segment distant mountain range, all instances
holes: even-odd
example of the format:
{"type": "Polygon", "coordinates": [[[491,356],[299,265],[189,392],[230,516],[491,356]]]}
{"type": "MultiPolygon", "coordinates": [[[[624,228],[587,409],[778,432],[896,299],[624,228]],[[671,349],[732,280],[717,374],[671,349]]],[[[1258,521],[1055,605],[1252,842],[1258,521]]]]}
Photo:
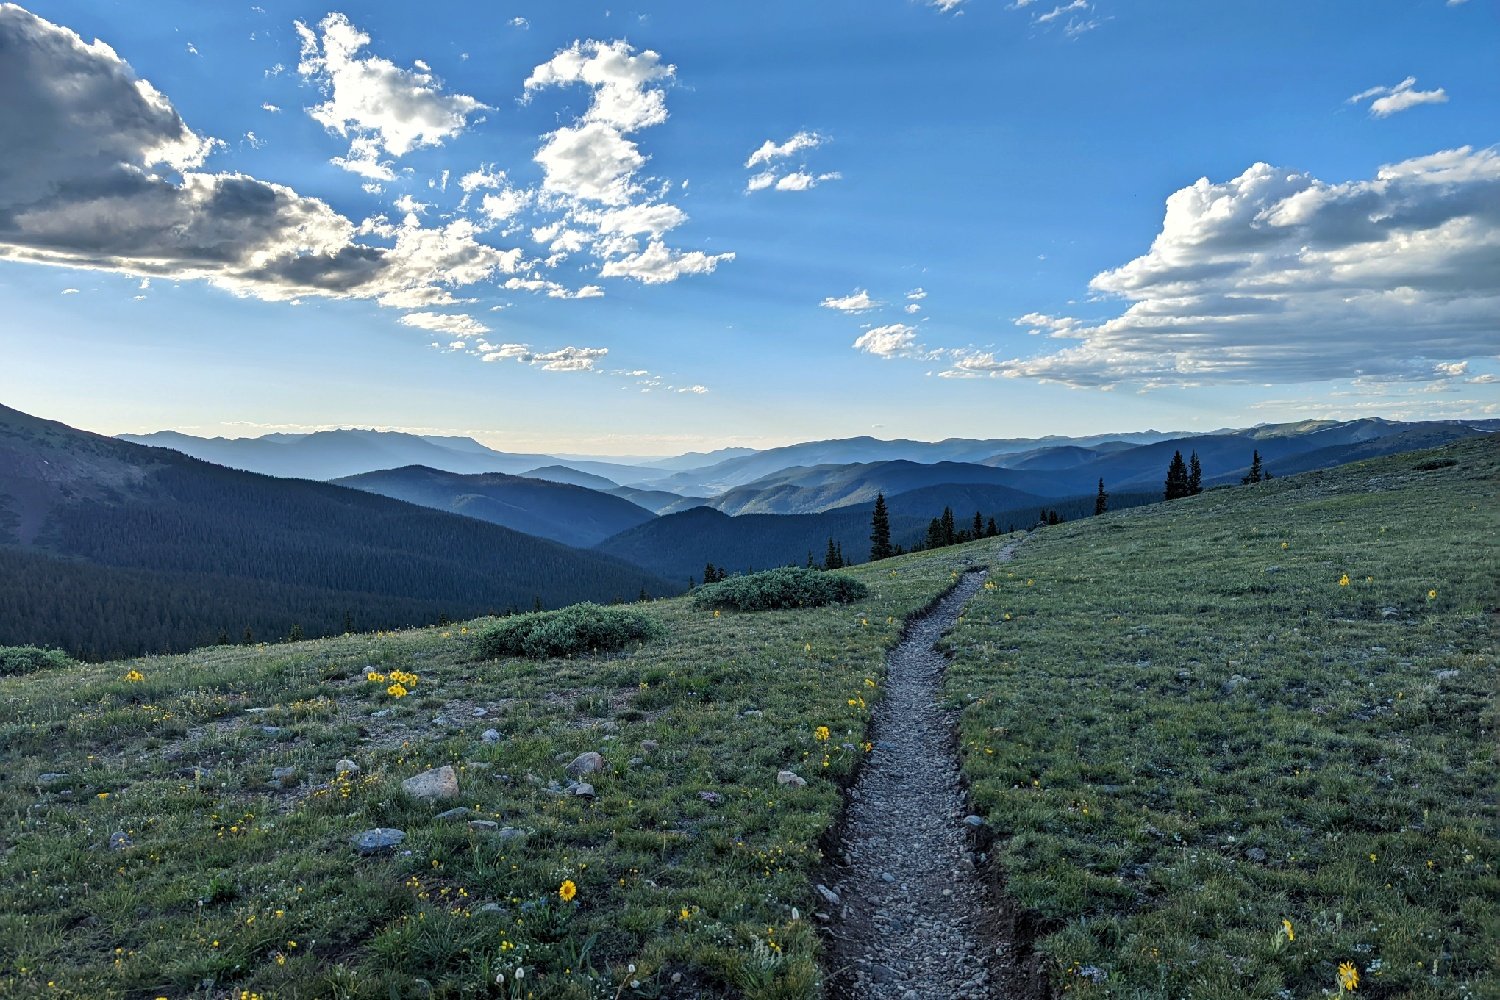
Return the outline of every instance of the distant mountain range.
{"type": "Polygon", "coordinates": [[[600,553],[582,551],[493,524],[339,486],[241,472],[189,458],[175,451],[129,444],[0,407],[0,644],[51,643],[82,656],[99,657],[184,649],[226,639],[286,637],[294,624],[307,636],[432,622],[443,615],[467,617],[540,603],[552,607],[583,600],[633,599],[642,591],[665,594],[682,587],[600,553]]]}

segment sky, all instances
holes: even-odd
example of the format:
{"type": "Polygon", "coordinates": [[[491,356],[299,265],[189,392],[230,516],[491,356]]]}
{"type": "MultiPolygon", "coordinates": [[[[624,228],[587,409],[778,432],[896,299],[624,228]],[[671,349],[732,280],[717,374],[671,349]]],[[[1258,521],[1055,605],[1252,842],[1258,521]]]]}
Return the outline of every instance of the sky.
{"type": "Polygon", "coordinates": [[[357,2],[37,1],[0,8],[0,404],[106,434],[172,429],[213,437],[358,426],[471,436],[498,449],[637,456],[863,435],[926,439],[1220,428],[1315,418],[1467,418],[1500,416],[1500,11],[1490,0],[1184,2],[1135,0],[759,0],[755,3],[357,2]]]}

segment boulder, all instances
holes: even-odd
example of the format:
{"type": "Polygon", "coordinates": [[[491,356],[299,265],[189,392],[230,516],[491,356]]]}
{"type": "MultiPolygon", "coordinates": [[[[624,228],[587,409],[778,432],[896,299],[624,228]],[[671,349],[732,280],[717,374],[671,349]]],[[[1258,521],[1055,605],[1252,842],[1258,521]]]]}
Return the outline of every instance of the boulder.
{"type": "Polygon", "coordinates": [[[406,779],[402,783],[403,790],[411,796],[429,801],[456,798],[460,793],[456,774],[452,766],[444,766],[426,771],[406,779]]]}

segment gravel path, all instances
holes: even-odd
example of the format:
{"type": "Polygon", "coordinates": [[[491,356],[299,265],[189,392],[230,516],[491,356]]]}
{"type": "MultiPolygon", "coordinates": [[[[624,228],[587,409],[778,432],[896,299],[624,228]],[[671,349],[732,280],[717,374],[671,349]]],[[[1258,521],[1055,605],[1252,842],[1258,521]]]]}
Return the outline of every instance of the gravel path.
{"type": "MultiPolygon", "coordinates": [[[[986,905],[986,888],[976,873],[976,859],[965,817],[968,803],[959,779],[954,715],[939,706],[945,659],[934,647],[984,582],[984,571],[970,571],[932,610],[909,625],[906,638],[889,654],[885,691],[872,722],[875,747],[848,799],[839,846],[841,864],[829,889],[839,902],[824,894],[831,920],[830,996],[877,1000],[953,1000],[996,997],[994,910],[986,905]]],[[[1008,561],[1014,542],[1000,552],[999,559],[1008,561]]]]}

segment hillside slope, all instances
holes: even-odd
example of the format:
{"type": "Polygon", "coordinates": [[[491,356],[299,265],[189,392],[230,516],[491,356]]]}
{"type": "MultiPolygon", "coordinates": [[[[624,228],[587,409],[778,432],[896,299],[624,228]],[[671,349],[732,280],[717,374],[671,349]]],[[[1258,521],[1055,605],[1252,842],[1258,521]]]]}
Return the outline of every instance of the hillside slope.
{"type": "Polygon", "coordinates": [[[0,578],[0,643],[56,643],[88,656],[189,647],[227,638],[284,636],[295,623],[308,635],[342,632],[349,617],[360,628],[395,626],[532,605],[635,597],[639,592],[666,593],[671,585],[633,566],[493,525],[333,485],[268,477],[203,463],[170,450],[148,448],[88,433],[0,406],[0,545],[9,571],[0,578]]]}

